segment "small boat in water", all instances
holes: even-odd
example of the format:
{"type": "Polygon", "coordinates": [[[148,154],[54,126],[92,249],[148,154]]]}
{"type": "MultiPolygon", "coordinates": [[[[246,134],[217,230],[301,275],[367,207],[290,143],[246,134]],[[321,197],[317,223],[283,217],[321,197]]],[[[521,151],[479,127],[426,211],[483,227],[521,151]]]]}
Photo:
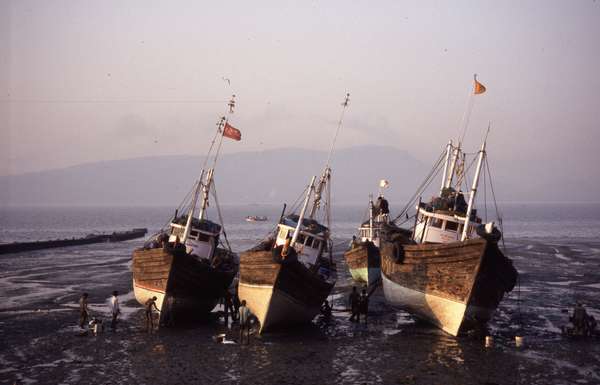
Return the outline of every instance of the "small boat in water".
{"type": "MultiPolygon", "coordinates": [[[[238,269],[237,256],[231,251],[223,226],[206,218],[210,192],[214,197],[220,219],[221,215],[214,186],[214,170],[224,136],[240,141],[241,133],[229,124],[227,118],[223,117],[219,121],[217,131],[211,145],[199,178],[195,184],[192,197],[186,215],[179,215],[177,210],[168,227],[156,235],[142,248],[134,251],[132,266],[134,294],[140,304],[144,304],[150,298],[157,296],[156,304],[163,317],[170,310],[180,317],[205,314],[211,311],[229,287],[238,269]],[[217,137],[219,141],[212,167],[206,171],[206,166],[217,137]],[[200,212],[196,215],[196,206],[202,194],[200,212]],[[228,247],[219,247],[222,234],[228,247]],[[171,306],[165,307],[166,302],[171,306]]],[[[234,102],[232,98],[229,104],[230,110],[234,102]]]]}
{"type": "Polygon", "coordinates": [[[331,170],[329,163],[337,136],[341,127],[344,110],[348,106],[349,95],[346,95],[341,116],[325,168],[317,184],[314,175],[307,189],[304,201],[299,213],[285,214],[285,206],[274,233],[255,247],[242,253],[240,257],[240,275],[238,287],[239,300],[245,300],[250,310],[260,321],[260,333],[280,326],[311,322],[320,311],[322,305],[332,290],[336,280],[336,271],[332,256],[332,244],[329,228],[316,219],[318,212],[322,208],[324,220],[329,225],[330,217],[330,190],[331,170]],[[312,207],[308,213],[307,209],[312,197],[312,207]]]}
{"type": "Polygon", "coordinates": [[[244,219],[248,222],[258,222],[256,221],[262,222],[266,221],[269,219],[265,216],[259,216],[251,215],[253,216],[248,216],[244,219]]]}
{"type": "MultiPolygon", "coordinates": [[[[415,222],[413,228],[408,231],[397,227],[394,220],[382,227],[380,240],[381,268],[384,294],[387,301],[402,308],[415,316],[431,323],[452,335],[485,324],[491,317],[505,294],[514,288],[518,275],[510,259],[505,256],[498,244],[502,233],[494,226],[494,222],[483,224],[474,207],[480,176],[486,157],[486,141],[485,139],[477,156],[477,163],[467,203],[460,188],[466,181],[467,164],[459,142],[458,147],[449,142],[445,154],[441,156],[422,186],[427,186],[443,165],[442,182],[439,196],[426,203],[420,201],[416,206],[415,222]],[[458,180],[452,184],[455,172],[458,180]]],[[[403,210],[397,218],[403,218],[407,210],[403,210]]],[[[476,80],[475,93],[481,89],[476,80]]],[[[413,196],[418,196],[424,192],[425,187],[413,196]]]]}

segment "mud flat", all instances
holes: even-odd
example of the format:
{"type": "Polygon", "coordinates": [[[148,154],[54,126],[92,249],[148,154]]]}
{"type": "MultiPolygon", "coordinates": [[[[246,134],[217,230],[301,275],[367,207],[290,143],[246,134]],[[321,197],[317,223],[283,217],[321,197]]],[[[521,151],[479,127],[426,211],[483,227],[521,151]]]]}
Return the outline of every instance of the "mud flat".
{"type": "Polygon", "coordinates": [[[149,335],[143,331],[143,314],[131,296],[128,248],[114,244],[91,246],[62,254],[43,252],[13,259],[0,259],[0,290],[3,297],[12,299],[0,309],[0,383],[47,384],[169,384],[173,383],[274,384],[315,384],[326,383],[361,384],[600,384],[600,341],[565,341],[558,332],[567,315],[562,312],[576,297],[588,305],[588,310],[596,316],[600,272],[597,268],[600,246],[598,242],[561,242],[559,246],[549,246],[535,239],[508,243],[509,251],[522,275],[520,298],[514,292],[501,305],[489,326],[489,333],[494,336],[494,347],[486,349],[482,340],[475,337],[450,337],[437,329],[414,321],[409,315],[386,305],[379,290],[371,298],[369,323],[357,325],[348,321],[348,314],[344,310],[347,295],[353,284],[339,253],[338,266],[340,277],[331,299],[336,310],[329,324],[318,319],[312,326],[287,334],[279,332],[253,338],[250,346],[215,343],[211,337],[225,331],[229,340],[237,340],[237,326],[228,327],[216,319],[216,312],[208,321],[174,329],[163,329],[157,334],[149,335]],[[76,302],[81,291],[89,291],[92,313],[107,319],[106,301],[112,290],[120,290],[124,316],[117,333],[106,331],[98,336],[80,336],[76,302]],[[517,332],[525,336],[526,349],[516,349],[513,337],[517,332]],[[576,264],[569,264],[556,253],[572,259],[576,264]]]}

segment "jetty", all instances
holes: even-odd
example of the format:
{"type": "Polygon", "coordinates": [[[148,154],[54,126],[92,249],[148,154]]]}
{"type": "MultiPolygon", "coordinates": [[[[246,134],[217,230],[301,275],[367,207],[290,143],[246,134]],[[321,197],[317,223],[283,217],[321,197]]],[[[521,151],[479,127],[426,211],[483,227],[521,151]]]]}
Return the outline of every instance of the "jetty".
{"type": "Polygon", "coordinates": [[[40,241],[24,242],[17,242],[0,244],[0,254],[18,253],[21,252],[45,249],[76,246],[98,243],[113,242],[119,242],[144,237],[147,232],[147,228],[133,228],[135,229],[119,232],[114,232],[110,234],[89,234],[83,238],[60,239],[40,241]]]}

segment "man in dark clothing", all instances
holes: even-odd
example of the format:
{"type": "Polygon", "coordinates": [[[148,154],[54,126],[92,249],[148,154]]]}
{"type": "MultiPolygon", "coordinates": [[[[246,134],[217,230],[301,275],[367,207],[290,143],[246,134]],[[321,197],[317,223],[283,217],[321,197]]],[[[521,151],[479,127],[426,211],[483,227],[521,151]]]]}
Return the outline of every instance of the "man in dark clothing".
{"type": "Polygon", "coordinates": [[[251,343],[250,342],[250,318],[251,314],[250,311],[246,305],[246,301],[242,299],[241,305],[239,309],[239,340],[240,345],[243,344],[244,336],[246,335],[247,344],[251,343]]]}
{"type": "Polygon", "coordinates": [[[160,313],[160,311],[157,307],[156,302],[157,298],[158,297],[154,296],[152,298],[148,299],[145,303],[146,328],[148,333],[152,333],[154,329],[153,310],[154,309],[158,312],[160,313]]]}
{"type": "Polygon", "coordinates": [[[589,317],[581,302],[577,302],[576,306],[573,313],[572,321],[575,327],[574,331],[578,335],[582,335],[587,336],[591,334],[588,326],[588,319],[589,317]]]}
{"type": "Polygon", "coordinates": [[[239,309],[241,305],[240,302],[239,298],[236,291],[235,290],[232,296],[232,301],[234,308],[234,312],[232,316],[235,322],[239,320],[239,309]]]}
{"type": "Polygon", "coordinates": [[[380,212],[380,214],[389,214],[389,205],[387,200],[381,196],[378,199],[378,205],[380,212]]]}
{"type": "Polygon", "coordinates": [[[230,290],[226,290],[223,298],[224,314],[224,320],[226,325],[228,325],[229,314],[230,315],[231,314],[232,321],[235,320],[234,309],[232,294],[228,291],[230,290]]]}
{"type": "Polygon", "coordinates": [[[112,296],[109,301],[109,307],[111,314],[111,329],[113,332],[116,331],[117,327],[118,317],[121,312],[120,309],[118,298],[118,293],[117,291],[113,291],[112,296]]]}
{"type": "Polygon", "coordinates": [[[79,301],[80,316],[79,321],[80,328],[82,328],[83,329],[85,324],[87,324],[88,319],[89,315],[88,304],[88,293],[83,293],[79,301]]]}
{"type": "Polygon", "coordinates": [[[359,309],[359,305],[360,297],[355,286],[354,286],[352,290],[352,292],[349,297],[349,302],[351,310],[351,314],[350,321],[353,322],[359,322],[360,316],[359,309]]]}
{"type": "Polygon", "coordinates": [[[325,320],[329,320],[331,317],[332,313],[332,309],[330,305],[329,304],[328,300],[325,300],[321,307],[320,311],[323,316],[325,320]]]}
{"type": "Polygon", "coordinates": [[[364,314],[365,324],[367,323],[369,297],[365,288],[363,288],[359,301],[359,313],[364,314]]]}

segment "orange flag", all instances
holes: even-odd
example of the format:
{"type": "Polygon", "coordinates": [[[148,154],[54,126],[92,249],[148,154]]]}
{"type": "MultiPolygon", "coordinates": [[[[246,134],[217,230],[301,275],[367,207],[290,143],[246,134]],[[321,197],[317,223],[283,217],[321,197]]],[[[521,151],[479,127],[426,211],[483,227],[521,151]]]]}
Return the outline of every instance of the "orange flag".
{"type": "Polygon", "coordinates": [[[223,136],[225,136],[234,140],[239,141],[241,140],[241,134],[240,130],[237,129],[226,122],[224,127],[223,136]]]}
{"type": "Polygon", "coordinates": [[[474,83],[474,94],[481,94],[485,92],[486,91],[486,87],[484,85],[477,81],[477,80],[475,76],[474,83]]]}

